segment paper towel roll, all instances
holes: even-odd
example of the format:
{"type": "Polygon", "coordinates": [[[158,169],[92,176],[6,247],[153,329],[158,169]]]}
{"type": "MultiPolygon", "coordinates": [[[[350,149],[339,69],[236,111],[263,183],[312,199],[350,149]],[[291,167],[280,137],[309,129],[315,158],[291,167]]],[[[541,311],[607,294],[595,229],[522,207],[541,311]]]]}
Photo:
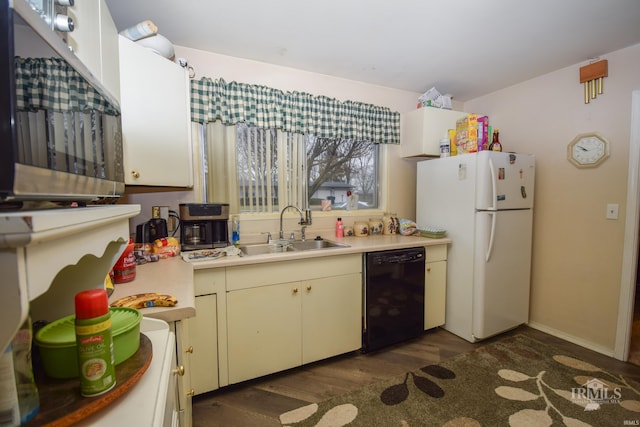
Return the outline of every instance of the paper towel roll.
{"type": "Polygon", "coordinates": [[[135,41],[157,34],[158,29],[156,25],[150,20],[146,20],[124,30],[120,32],[121,35],[135,41]]]}

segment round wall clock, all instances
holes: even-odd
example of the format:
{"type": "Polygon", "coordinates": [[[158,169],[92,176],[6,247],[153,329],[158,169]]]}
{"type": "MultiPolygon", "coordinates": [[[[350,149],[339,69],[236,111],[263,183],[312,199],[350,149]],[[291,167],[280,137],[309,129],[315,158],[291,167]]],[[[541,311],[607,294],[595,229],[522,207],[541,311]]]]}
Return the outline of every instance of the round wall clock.
{"type": "Polygon", "coordinates": [[[602,163],[608,157],[610,152],[609,143],[607,139],[597,133],[585,133],[577,136],[568,144],[567,151],[568,160],[576,166],[582,168],[595,167],[602,163]]]}

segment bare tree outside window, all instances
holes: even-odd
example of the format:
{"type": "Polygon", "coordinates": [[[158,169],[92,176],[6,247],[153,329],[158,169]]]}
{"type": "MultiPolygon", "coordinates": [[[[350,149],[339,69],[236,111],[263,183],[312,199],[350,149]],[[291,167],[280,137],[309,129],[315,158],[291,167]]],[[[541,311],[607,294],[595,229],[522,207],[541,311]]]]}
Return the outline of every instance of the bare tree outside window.
{"type": "Polygon", "coordinates": [[[378,204],[378,145],[368,141],[360,141],[335,138],[318,138],[310,135],[307,139],[307,153],[308,177],[310,200],[312,206],[319,205],[323,199],[332,200],[332,209],[345,209],[347,193],[351,192],[358,195],[360,208],[375,208],[378,204]]]}
{"type": "Polygon", "coordinates": [[[322,200],[331,200],[333,210],[346,209],[347,196],[352,193],[358,195],[360,209],[378,207],[378,145],[368,141],[360,141],[335,138],[319,138],[312,136],[305,136],[292,144],[291,134],[280,135],[282,141],[278,141],[278,131],[252,128],[245,125],[238,125],[237,138],[237,166],[241,212],[277,212],[283,203],[291,203],[291,193],[309,195],[308,200],[298,200],[294,197],[293,203],[319,210],[322,200]],[[295,186],[308,186],[304,191],[296,191],[295,186]]]}

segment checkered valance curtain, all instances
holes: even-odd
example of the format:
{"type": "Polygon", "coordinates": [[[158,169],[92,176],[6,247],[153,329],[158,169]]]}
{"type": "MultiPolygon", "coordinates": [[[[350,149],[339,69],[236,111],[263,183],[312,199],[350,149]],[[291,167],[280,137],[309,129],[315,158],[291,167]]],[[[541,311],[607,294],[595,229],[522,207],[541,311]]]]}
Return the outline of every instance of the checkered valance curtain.
{"type": "Polygon", "coordinates": [[[372,141],[376,143],[399,144],[400,114],[387,108],[351,101],[342,101],[322,96],[315,96],[300,92],[287,92],[259,85],[252,85],[235,82],[228,83],[221,79],[203,78],[199,80],[191,80],[191,113],[193,122],[204,123],[219,120],[226,125],[241,123],[265,129],[277,128],[287,132],[313,135],[323,138],[339,138],[372,141]]]}
{"type": "Polygon", "coordinates": [[[58,58],[27,58],[15,57],[15,63],[17,106],[19,111],[35,111],[41,109],[51,110],[60,112],[69,111],[86,111],[93,110],[103,112],[112,115],[119,115],[118,111],[100,94],[74,69],[63,60],[58,58]]]}

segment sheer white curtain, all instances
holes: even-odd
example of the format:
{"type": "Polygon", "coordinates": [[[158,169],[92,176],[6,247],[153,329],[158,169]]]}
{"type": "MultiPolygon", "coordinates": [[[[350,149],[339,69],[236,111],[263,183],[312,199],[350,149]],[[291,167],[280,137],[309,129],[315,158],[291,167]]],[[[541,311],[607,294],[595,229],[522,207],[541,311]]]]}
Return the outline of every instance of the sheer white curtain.
{"type": "Polygon", "coordinates": [[[193,127],[192,132],[194,143],[194,150],[195,176],[199,178],[194,193],[200,194],[203,203],[229,203],[230,212],[235,213],[239,212],[239,204],[236,155],[236,126],[224,126],[220,121],[204,124],[192,123],[193,127]]]}
{"type": "Polygon", "coordinates": [[[237,157],[239,200],[240,212],[263,213],[278,212],[288,205],[292,204],[302,208],[307,207],[307,184],[305,139],[303,135],[285,132],[274,129],[260,129],[240,123],[237,127],[237,157]]]}
{"type": "Polygon", "coordinates": [[[194,185],[194,193],[201,195],[202,202],[211,203],[229,203],[231,213],[251,212],[256,213],[278,212],[286,206],[291,204],[304,208],[308,206],[308,196],[305,136],[279,131],[262,130],[242,125],[223,125],[219,120],[205,125],[193,123],[195,175],[201,179],[194,185]]]}

